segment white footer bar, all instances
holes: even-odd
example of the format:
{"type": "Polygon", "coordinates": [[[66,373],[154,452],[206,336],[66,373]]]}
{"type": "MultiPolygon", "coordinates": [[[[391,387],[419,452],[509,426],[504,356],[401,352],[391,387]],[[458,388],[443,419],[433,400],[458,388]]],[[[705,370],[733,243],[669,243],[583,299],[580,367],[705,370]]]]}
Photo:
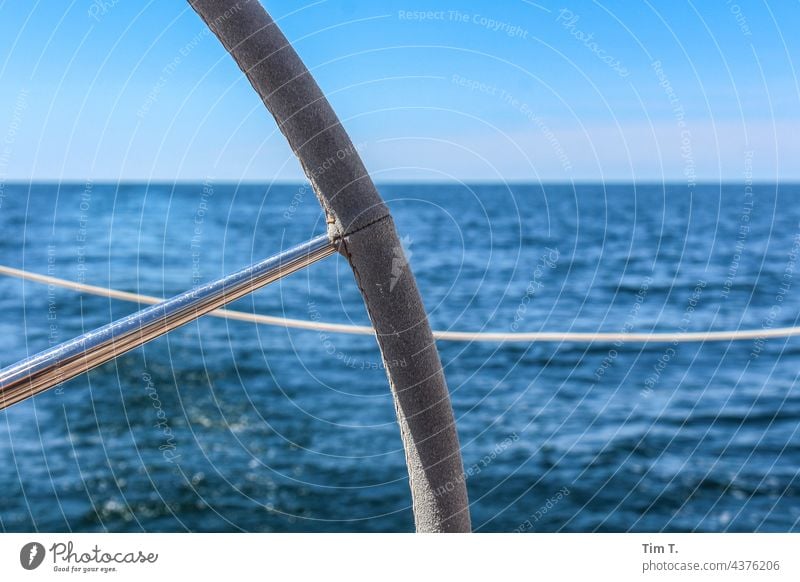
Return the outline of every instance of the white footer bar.
{"type": "Polygon", "coordinates": [[[179,579],[185,582],[223,575],[232,580],[305,580],[344,581],[481,580],[485,581],[540,580],[800,580],[800,537],[796,534],[489,534],[451,535],[374,534],[0,534],[0,580],[154,580],[179,579]]]}

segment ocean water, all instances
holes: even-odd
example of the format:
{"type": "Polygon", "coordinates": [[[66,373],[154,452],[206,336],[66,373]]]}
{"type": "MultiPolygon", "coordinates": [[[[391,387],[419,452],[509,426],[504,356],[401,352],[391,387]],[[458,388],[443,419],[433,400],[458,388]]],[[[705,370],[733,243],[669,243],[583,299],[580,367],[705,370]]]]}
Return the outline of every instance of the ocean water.
{"type": "MultiPolygon", "coordinates": [[[[9,531],[412,531],[413,525],[406,469],[391,399],[374,338],[283,329],[205,317],[41,396],[0,413],[0,530],[9,531]]],[[[474,529],[485,531],[791,531],[800,523],[800,449],[799,338],[697,343],[439,343],[461,439],[474,529]]],[[[797,325],[800,290],[800,186],[794,185],[480,185],[382,185],[436,330],[629,332],[764,329],[797,325]]],[[[0,199],[0,264],[147,295],[170,296],[324,232],[324,220],[311,191],[303,185],[206,184],[6,184],[0,199]]],[[[0,276],[0,366],[134,311],[137,305],[0,276]]],[[[232,309],[297,318],[368,324],[351,272],[340,258],[332,257],[233,304],[232,309]]]]}

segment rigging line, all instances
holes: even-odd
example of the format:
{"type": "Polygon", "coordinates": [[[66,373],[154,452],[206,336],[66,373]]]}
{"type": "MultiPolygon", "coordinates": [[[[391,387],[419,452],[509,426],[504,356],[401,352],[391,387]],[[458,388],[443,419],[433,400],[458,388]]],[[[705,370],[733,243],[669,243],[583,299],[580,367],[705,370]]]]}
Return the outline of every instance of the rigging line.
{"type": "MultiPolygon", "coordinates": [[[[572,342],[589,343],[593,342],[676,343],[719,341],[735,341],[800,336],[800,327],[780,327],[753,329],[691,332],[647,332],[643,333],[565,332],[551,331],[529,332],[482,332],[433,330],[434,338],[442,341],[471,342],[572,342]]],[[[227,309],[218,309],[207,313],[214,317],[295,329],[357,335],[375,335],[374,329],[370,326],[363,326],[262,315],[227,309]]],[[[165,300],[156,297],[85,284],[0,265],[0,274],[43,284],[51,285],[99,296],[143,304],[156,304],[165,300]]]]}

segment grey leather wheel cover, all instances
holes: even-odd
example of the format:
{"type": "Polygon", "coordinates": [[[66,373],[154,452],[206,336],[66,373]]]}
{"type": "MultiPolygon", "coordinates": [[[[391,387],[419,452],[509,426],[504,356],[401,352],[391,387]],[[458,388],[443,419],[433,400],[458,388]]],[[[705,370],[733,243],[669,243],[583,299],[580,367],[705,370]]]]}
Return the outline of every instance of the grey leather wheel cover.
{"type": "Polygon", "coordinates": [[[191,4],[239,65],[273,116],[300,161],[325,212],[329,236],[351,265],[376,334],[392,391],[407,461],[416,527],[419,532],[470,532],[469,508],[459,444],[450,399],[436,346],[413,274],[408,267],[393,277],[392,266],[402,248],[388,209],[376,189],[352,143],[324,95],[289,42],[258,1],[190,0],[191,4]],[[408,362],[404,367],[390,365],[396,361],[408,362]]]}

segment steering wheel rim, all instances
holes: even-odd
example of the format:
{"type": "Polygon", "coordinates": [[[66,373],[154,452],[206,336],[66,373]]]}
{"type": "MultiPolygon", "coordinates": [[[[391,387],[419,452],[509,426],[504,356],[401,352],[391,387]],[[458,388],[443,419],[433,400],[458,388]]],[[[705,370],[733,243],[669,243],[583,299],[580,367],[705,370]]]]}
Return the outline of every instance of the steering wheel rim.
{"type": "Polygon", "coordinates": [[[307,68],[271,17],[257,0],[234,2],[230,0],[189,0],[190,4],[231,55],[275,119],[302,166],[325,213],[329,239],[350,264],[376,334],[393,397],[407,464],[417,532],[470,532],[469,503],[454,416],[441,363],[424,306],[390,214],[343,126],[307,68]],[[408,363],[403,366],[392,365],[392,361],[408,363]]]}

